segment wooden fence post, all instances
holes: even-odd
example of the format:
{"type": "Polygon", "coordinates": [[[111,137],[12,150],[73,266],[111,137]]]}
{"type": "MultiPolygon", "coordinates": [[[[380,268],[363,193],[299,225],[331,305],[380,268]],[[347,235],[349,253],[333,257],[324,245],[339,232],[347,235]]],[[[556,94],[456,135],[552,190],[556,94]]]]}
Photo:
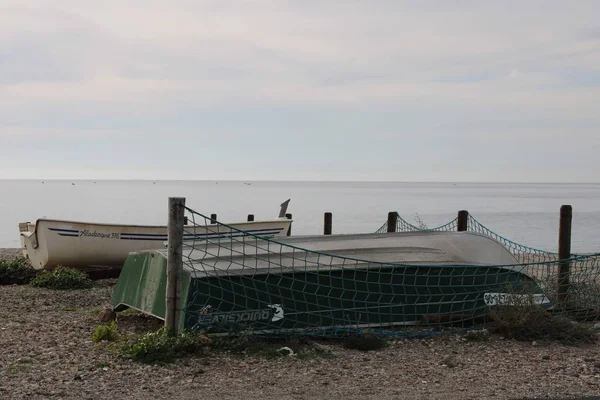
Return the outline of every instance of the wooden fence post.
{"type": "Polygon", "coordinates": [[[247,219],[248,222],[251,222],[255,220],[254,215],[252,214],[248,214],[247,219]]]}
{"type": "Polygon", "coordinates": [[[396,232],[397,227],[397,223],[398,213],[394,211],[395,212],[390,212],[388,213],[387,226],[387,233],[396,232]]]}
{"type": "Polygon", "coordinates": [[[217,214],[211,214],[210,221],[211,224],[216,224],[217,220],[217,214]]]}
{"type": "Polygon", "coordinates": [[[469,215],[468,211],[464,210],[460,210],[458,213],[457,224],[457,231],[461,232],[469,230],[468,229],[468,219],[469,215]]]}
{"type": "Polygon", "coordinates": [[[324,235],[331,235],[332,233],[332,213],[330,212],[326,212],[324,215],[324,235]]]}
{"type": "Polygon", "coordinates": [[[568,304],[568,295],[570,283],[570,262],[566,261],[571,257],[571,237],[572,215],[572,206],[568,205],[563,205],[560,209],[559,234],[558,256],[559,260],[558,287],[557,298],[559,305],[564,308],[567,308],[568,304]]]}
{"type": "Polygon", "coordinates": [[[182,252],[185,205],[185,198],[169,198],[168,241],[167,266],[166,310],[165,311],[165,327],[171,334],[176,335],[179,333],[180,309],[180,293],[182,269],[183,269],[182,252]]]}
{"type": "MultiPolygon", "coordinates": [[[[291,220],[292,218],[292,214],[290,213],[286,213],[285,216],[287,219],[291,220]]],[[[288,230],[287,235],[287,236],[291,236],[291,224],[288,230]]]]}

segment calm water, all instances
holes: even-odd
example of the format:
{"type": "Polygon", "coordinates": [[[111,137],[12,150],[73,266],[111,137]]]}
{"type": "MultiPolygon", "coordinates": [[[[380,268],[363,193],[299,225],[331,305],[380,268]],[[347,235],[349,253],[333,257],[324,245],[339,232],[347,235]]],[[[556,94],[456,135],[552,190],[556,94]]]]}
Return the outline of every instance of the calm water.
{"type": "Polygon", "coordinates": [[[244,221],[247,214],[254,213],[258,219],[268,219],[277,216],[280,203],[289,198],[291,202],[288,211],[294,215],[293,234],[322,234],[323,212],[333,212],[333,233],[373,232],[384,223],[388,211],[397,211],[410,222],[415,223],[415,213],[431,228],[454,219],[458,210],[465,209],[486,226],[500,234],[511,239],[534,247],[551,250],[557,249],[558,213],[561,204],[571,204],[574,210],[573,231],[573,252],[600,252],[600,184],[459,184],[446,183],[270,182],[253,182],[249,185],[239,182],[174,181],[37,181],[0,180],[0,247],[19,247],[18,223],[44,217],[50,218],[102,222],[151,224],[167,224],[167,197],[186,197],[187,206],[203,214],[217,213],[222,222],[244,221]]]}

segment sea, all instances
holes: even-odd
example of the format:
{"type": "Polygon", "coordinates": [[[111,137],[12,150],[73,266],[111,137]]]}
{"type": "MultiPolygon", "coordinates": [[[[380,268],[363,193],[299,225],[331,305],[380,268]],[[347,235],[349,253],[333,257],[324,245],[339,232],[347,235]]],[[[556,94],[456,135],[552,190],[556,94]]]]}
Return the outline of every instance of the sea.
{"type": "Polygon", "coordinates": [[[493,231],[509,239],[535,248],[553,251],[557,250],[560,206],[567,204],[573,206],[572,239],[572,251],[579,253],[600,252],[600,184],[496,183],[414,183],[390,182],[320,182],[125,180],[0,180],[0,248],[20,248],[18,223],[44,218],[72,220],[88,222],[157,225],[168,223],[168,197],[184,197],[188,208],[205,215],[217,214],[219,221],[227,223],[245,221],[248,214],[254,214],[257,221],[277,217],[281,203],[290,198],[288,210],[293,216],[292,235],[322,234],[324,212],[333,213],[333,233],[373,233],[385,223],[389,211],[397,211],[407,222],[432,228],[453,220],[459,210],[466,210],[481,223],[493,231]]]}

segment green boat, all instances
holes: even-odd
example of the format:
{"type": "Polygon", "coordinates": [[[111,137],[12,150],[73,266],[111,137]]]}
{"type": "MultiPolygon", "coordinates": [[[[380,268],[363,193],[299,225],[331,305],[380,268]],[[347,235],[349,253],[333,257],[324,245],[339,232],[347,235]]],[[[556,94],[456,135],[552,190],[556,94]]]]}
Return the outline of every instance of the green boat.
{"type": "MultiPolygon", "coordinates": [[[[200,242],[184,254],[184,266],[180,292],[182,316],[179,327],[219,333],[250,329],[256,332],[309,332],[317,330],[362,327],[378,328],[413,325],[427,325],[453,322],[470,323],[486,316],[490,307],[509,302],[514,293],[511,287],[532,289],[537,303],[546,306],[550,304],[533,279],[524,272],[512,254],[498,242],[486,236],[469,232],[411,232],[403,233],[287,237],[277,241],[246,237],[238,241],[200,242]]],[[[126,261],[112,296],[112,305],[116,311],[132,308],[164,319],[167,258],[166,250],[132,252],[126,261]]]]}

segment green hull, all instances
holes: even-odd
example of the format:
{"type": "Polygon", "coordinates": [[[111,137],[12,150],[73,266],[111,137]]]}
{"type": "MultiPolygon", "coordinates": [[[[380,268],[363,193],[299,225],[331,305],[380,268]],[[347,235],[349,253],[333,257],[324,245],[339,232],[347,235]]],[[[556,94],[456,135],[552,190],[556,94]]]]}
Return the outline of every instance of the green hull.
{"type": "MultiPolygon", "coordinates": [[[[375,269],[323,269],[311,271],[256,273],[252,275],[230,275],[193,277],[194,272],[183,270],[181,289],[181,307],[186,310],[182,315],[181,328],[206,330],[212,332],[228,332],[246,329],[257,331],[304,331],[332,327],[378,327],[437,324],[452,321],[470,324],[487,314],[494,297],[506,291],[507,286],[527,286],[540,293],[533,280],[525,274],[508,268],[479,266],[419,266],[383,265],[375,269]]],[[[112,298],[112,304],[117,311],[129,307],[165,319],[166,257],[160,251],[133,253],[126,261],[112,298]]]]}

